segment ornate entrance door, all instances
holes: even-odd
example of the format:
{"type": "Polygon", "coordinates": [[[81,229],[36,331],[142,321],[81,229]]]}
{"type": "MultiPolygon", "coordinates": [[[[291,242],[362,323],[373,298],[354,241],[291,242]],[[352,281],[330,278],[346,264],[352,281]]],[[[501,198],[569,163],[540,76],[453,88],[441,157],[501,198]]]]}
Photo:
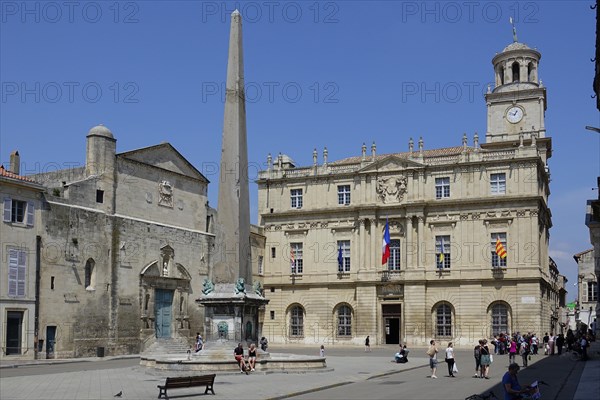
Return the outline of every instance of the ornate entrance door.
{"type": "Polygon", "coordinates": [[[173,298],[173,291],[171,290],[156,289],[155,294],[156,338],[166,338],[171,337],[172,304],[173,298]]]}
{"type": "Polygon", "coordinates": [[[382,312],[384,328],[384,336],[386,344],[400,344],[400,332],[401,304],[383,304],[382,307],[382,312]]]}

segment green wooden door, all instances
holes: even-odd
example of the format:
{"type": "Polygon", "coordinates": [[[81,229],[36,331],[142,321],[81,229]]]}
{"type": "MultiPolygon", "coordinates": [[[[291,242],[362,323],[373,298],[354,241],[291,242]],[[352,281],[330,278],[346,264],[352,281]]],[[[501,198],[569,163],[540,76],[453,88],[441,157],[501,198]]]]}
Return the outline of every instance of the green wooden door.
{"type": "Polygon", "coordinates": [[[172,304],[173,296],[173,291],[170,290],[156,289],[155,294],[155,305],[156,327],[156,337],[163,338],[171,337],[172,304]]]}

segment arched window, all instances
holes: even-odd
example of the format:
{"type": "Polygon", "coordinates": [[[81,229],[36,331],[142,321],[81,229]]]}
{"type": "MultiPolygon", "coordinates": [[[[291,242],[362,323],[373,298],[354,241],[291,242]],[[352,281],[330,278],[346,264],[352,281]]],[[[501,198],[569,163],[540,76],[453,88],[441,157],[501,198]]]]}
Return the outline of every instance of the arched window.
{"type": "Polygon", "coordinates": [[[452,311],[450,305],[446,303],[441,303],[436,309],[436,329],[437,337],[452,337],[452,311]]]}
{"type": "Polygon", "coordinates": [[[520,67],[518,62],[514,62],[512,65],[511,70],[512,68],[512,81],[515,82],[519,82],[520,80],[520,67]]]}
{"type": "Polygon", "coordinates": [[[505,77],[504,76],[505,71],[504,67],[500,67],[499,72],[500,81],[500,85],[504,85],[505,82],[504,81],[505,77]]]}
{"type": "Polygon", "coordinates": [[[85,285],[86,290],[94,290],[95,288],[96,280],[95,261],[91,258],[87,260],[85,267],[85,282],[84,287],[85,285]]]}
{"type": "Polygon", "coordinates": [[[492,322],[491,320],[492,330],[491,335],[497,335],[501,333],[509,333],[508,324],[508,308],[505,304],[497,303],[492,306],[491,312],[492,322]]]}
{"type": "Polygon", "coordinates": [[[290,337],[303,337],[303,317],[304,311],[301,306],[296,305],[291,308],[290,315],[290,337]]]}
{"type": "Polygon", "coordinates": [[[528,65],[528,81],[531,82],[535,82],[535,67],[532,61],[528,65]]]}
{"type": "Polygon", "coordinates": [[[338,336],[352,336],[352,311],[350,307],[346,305],[343,305],[338,308],[337,316],[338,318],[338,336]]]}

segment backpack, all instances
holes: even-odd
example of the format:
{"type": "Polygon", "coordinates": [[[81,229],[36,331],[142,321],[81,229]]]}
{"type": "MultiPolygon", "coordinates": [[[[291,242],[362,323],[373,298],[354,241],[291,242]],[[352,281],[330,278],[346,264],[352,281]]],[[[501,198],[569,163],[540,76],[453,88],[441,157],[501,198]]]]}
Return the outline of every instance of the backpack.
{"type": "Polygon", "coordinates": [[[478,344],[474,349],[474,357],[476,358],[480,358],[481,354],[481,348],[478,344]]]}
{"type": "Polygon", "coordinates": [[[524,342],[521,344],[520,353],[522,355],[527,354],[528,350],[528,346],[526,342],[524,342]]]}

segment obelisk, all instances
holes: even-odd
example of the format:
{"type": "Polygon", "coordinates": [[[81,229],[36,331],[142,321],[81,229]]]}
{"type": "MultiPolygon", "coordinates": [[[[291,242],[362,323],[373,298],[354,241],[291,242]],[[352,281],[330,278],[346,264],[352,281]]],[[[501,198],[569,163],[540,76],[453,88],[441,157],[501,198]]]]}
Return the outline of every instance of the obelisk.
{"type": "Polygon", "coordinates": [[[231,16],[231,21],[224,117],[217,212],[217,222],[215,226],[215,248],[211,258],[213,266],[209,266],[209,273],[203,284],[202,294],[196,301],[204,307],[205,320],[204,337],[208,340],[219,343],[212,352],[208,352],[210,357],[231,357],[231,341],[257,341],[260,334],[259,311],[269,301],[264,298],[260,284],[252,285],[252,275],[250,237],[249,191],[246,122],[243,65],[242,34],[242,17],[237,9],[231,16]]]}
{"type": "Polygon", "coordinates": [[[231,20],[226,89],[226,97],[222,138],[222,143],[218,200],[218,222],[222,231],[222,242],[217,245],[219,254],[216,258],[216,262],[212,277],[215,283],[233,283],[242,277],[248,285],[252,283],[252,273],[250,261],[250,224],[248,168],[246,121],[242,35],[242,19],[239,11],[235,10],[231,16],[231,20]]]}

